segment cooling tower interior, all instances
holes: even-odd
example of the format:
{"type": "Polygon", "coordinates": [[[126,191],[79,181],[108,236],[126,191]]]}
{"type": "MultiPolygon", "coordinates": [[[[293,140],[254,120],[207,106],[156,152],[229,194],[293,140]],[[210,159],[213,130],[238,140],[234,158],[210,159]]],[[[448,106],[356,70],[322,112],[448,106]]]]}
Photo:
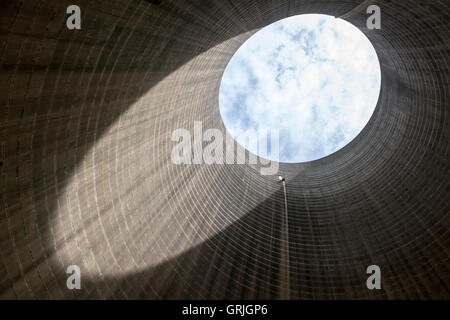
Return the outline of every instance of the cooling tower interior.
{"type": "Polygon", "coordinates": [[[372,1],[352,0],[73,0],[13,1],[0,2],[0,93],[0,222],[0,298],[12,299],[450,299],[450,57],[450,3],[445,0],[372,1]],[[258,30],[280,19],[306,13],[324,14],[344,19],[359,28],[373,44],[381,65],[381,88],[377,106],[368,124],[355,139],[339,151],[318,160],[301,163],[281,163],[276,175],[261,175],[261,164],[174,164],[171,160],[173,130],[181,128],[191,131],[196,121],[201,121],[204,130],[215,127],[226,133],[219,110],[218,95],[223,71],[238,48],[258,30]],[[379,265],[382,276],[382,290],[367,290],[367,266],[379,265]],[[81,30],[68,30],[66,7],[74,4],[81,8],[81,30]],[[381,29],[368,29],[366,8],[373,3],[381,8],[381,29]],[[69,290],[66,284],[69,265],[78,265],[81,271],[81,290],[69,290]],[[285,177],[286,193],[277,176],[285,177]]]}

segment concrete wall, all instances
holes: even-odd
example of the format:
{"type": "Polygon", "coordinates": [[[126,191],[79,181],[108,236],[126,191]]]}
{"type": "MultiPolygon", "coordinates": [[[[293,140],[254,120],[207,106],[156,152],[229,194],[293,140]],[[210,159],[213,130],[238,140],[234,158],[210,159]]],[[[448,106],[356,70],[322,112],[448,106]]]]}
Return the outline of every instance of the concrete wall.
{"type": "Polygon", "coordinates": [[[407,299],[450,298],[449,224],[450,58],[450,5],[448,1],[366,1],[364,6],[357,7],[363,1],[263,0],[216,1],[162,0],[159,5],[142,0],[65,0],[21,1],[0,1],[0,144],[0,258],[0,298],[208,298],[407,299]],[[172,130],[179,128],[192,129],[194,120],[202,121],[204,128],[219,128],[225,133],[218,107],[218,91],[223,70],[236,49],[257,30],[279,19],[302,13],[321,13],[343,17],[361,29],[373,43],[380,60],[383,84],[375,113],[363,132],[347,146],[326,158],[302,164],[280,164],[280,171],[287,179],[288,227],[284,218],[284,193],[276,176],[261,176],[256,165],[174,165],[170,160],[172,130]],[[78,4],[82,11],[82,30],[70,31],[65,26],[67,5],[78,4]],[[365,8],[369,3],[381,6],[382,30],[367,30],[365,8]],[[366,289],[366,267],[373,264],[382,267],[382,291],[366,289]],[[73,264],[81,266],[82,290],[66,289],[66,267],[73,264]]]}

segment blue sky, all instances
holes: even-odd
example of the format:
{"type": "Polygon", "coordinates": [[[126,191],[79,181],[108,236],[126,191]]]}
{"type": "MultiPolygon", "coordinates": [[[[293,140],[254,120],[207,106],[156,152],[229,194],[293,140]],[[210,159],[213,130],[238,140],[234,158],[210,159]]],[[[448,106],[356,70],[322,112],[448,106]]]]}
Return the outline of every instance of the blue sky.
{"type": "MultiPolygon", "coordinates": [[[[364,127],[373,113],[378,99],[380,84],[380,67],[374,48],[364,34],[351,24],[343,20],[324,15],[300,15],[278,21],[258,31],[239,48],[226,67],[221,83],[219,97],[220,112],[226,128],[239,143],[245,146],[244,136],[252,130],[278,129],[280,138],[279,146],[279,162],[302,162],[318,159],[337,151],[351,141],[364,127]]],[[[258,150],[247,146],[250,151],[258,154],[258,150]]],[[[272,160],[278,160],[274,157],[268,156],[272,160]]]]}

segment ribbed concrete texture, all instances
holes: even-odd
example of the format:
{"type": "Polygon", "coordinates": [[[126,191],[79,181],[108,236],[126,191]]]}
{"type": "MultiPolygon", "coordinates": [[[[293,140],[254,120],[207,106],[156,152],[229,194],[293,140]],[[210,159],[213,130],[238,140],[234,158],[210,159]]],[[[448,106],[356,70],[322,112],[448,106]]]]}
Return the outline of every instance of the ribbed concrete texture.
{"type": "Polygon", "coordinates": [[[450,299],[449,147],[450,135],[450,4],[447,0],[365,1],[347,0],[166,0],[156,1],[132,0],[13,0],[0,2],[1,113],[0,118],[0,217],[1,229],[0,298],[135,298],[426,299],[450,299]],[[202,121],[203,129],[218,128],[225,132],[218,108],[218,90],[224,69],[237,48],[257,30],[281,18],[304,13],[319,13],[342,17],[357,26],[372,41],[381,62],[382,82],[379,101],[372,119],[357,138],[341,150],[325,158],[308,163],[280,164],[280,173],[286,177],[287,215],[286,219],[283,187],[276,176],[263,176],[255,165],[176,165],[171,162],[171,133],[178,128],[192,129],[195,121],[202,121]],[[381,30],[367,30],[365,9],[370,3],[381,7],[381,30]],[[74,3],[81,7],[81,30],[66,29],[66,7],[74,3]],[[366,268],[373,263],[381,268],[381,290],[368,290],[366,268]],[[68,265],[78,265],[81,270],[81,290],[69,290],[66,285],[68,265]]]}

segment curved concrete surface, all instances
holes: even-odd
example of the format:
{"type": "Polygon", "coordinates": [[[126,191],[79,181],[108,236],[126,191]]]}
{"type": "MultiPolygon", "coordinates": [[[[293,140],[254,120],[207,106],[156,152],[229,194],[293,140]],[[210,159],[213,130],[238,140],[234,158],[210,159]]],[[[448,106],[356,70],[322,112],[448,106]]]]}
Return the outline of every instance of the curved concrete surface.
{"type": "Polygon", "coordinates": [[[82,11],[82,30],[71,31],[65,27],[66,9],[72,0],[0,2],[1,40],[0,193],[1,241],[0,298],[150,298],[425,299],[450,298],[449,224],[450,58],[450,4],[446,1],[377,1],[319,0],[160,1],[128,0],[104,1],[76,1],[82,11]],[[172,131],[180,127],[192,130],[194,121],[202,121],[204,128],[218,128],[225,132],[218,109],[218,91],[222,72],[236,49],[257,30],[279,19],[302,13],[319,13],[341,16],[358,27],[372,41],[381,62],[382,84],[378,105],[370,122],[353,142],[326,158],[302,164],[280,164],[280,174],[286,177],[287,222],[284,213],[284,192],[277,176],[263,176],[254,165],[174,165],[170,160],[172,131]],[[382,10],[381,30],[367,30],[365,6],[376,3],[382,10]],[[81,267],[81,291],[66,288],[66,267],[74,264],[81,267]],[[375,263],[382,271],[382,290],[368,290],[366,268],[375,263]]]}

